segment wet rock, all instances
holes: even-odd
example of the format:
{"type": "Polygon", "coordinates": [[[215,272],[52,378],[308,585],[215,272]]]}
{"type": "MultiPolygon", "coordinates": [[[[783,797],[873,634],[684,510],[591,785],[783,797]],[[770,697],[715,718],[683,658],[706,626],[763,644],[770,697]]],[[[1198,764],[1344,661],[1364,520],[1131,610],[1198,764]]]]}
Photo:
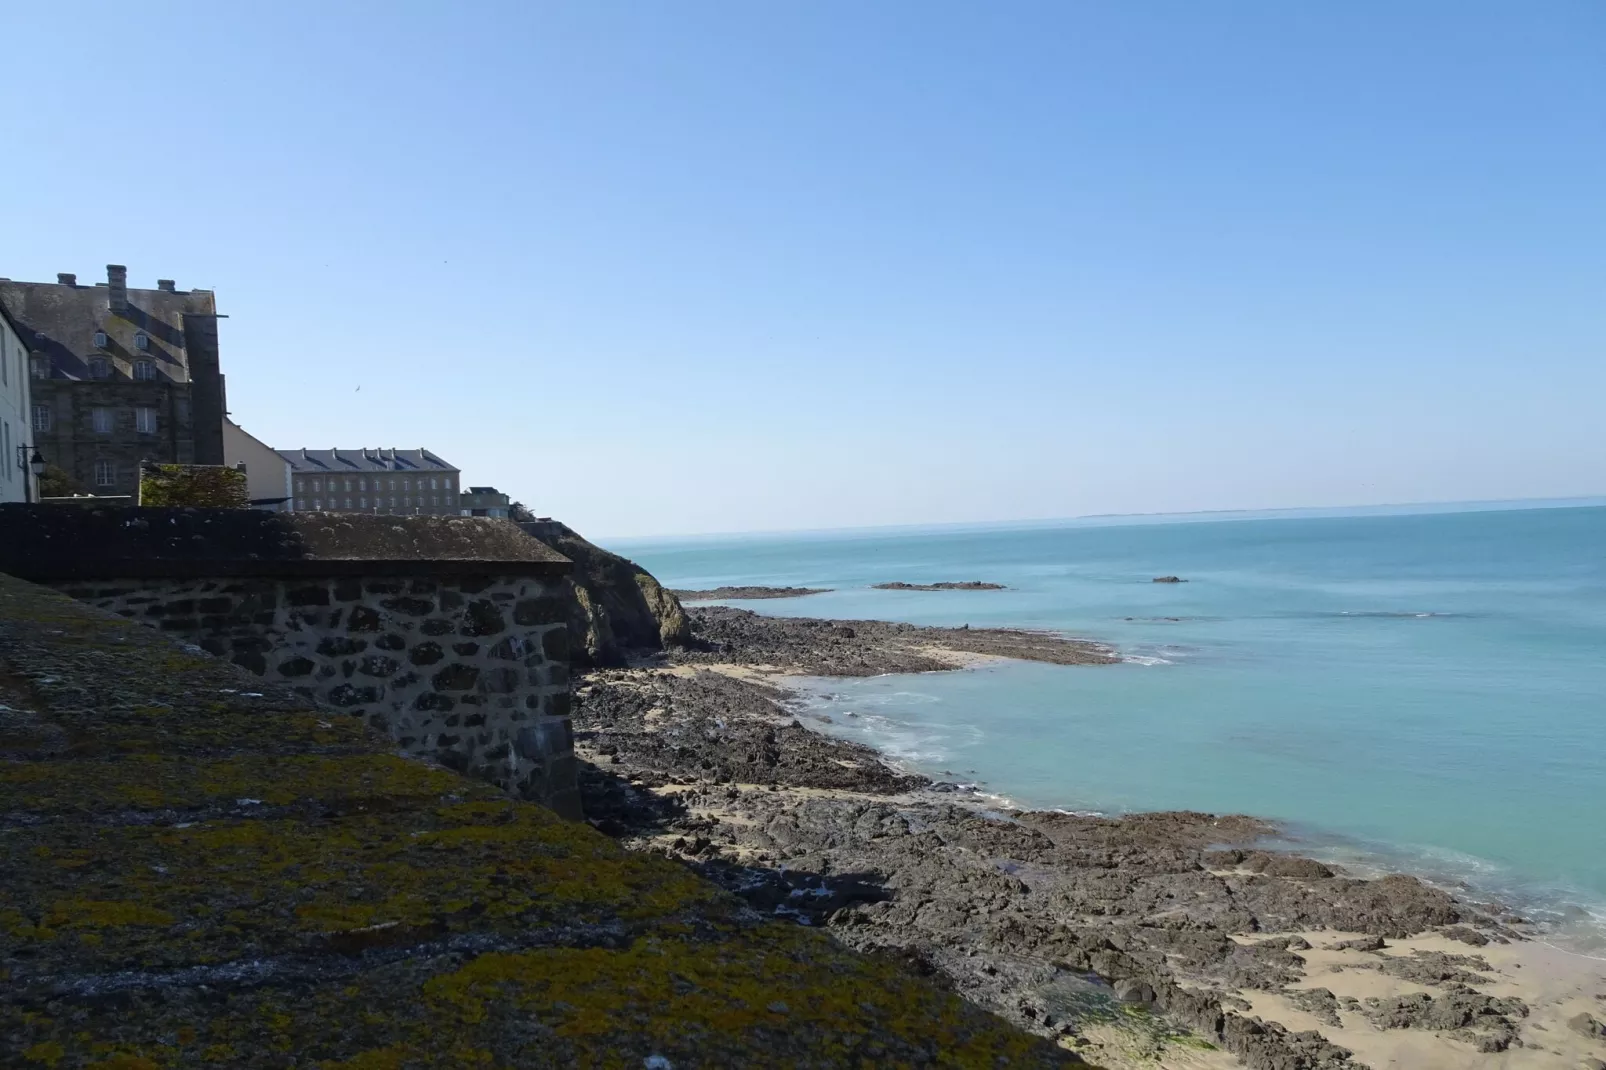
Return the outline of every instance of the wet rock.
{"type": "Polygon", "coordinates": [[[1572,1031],[1589,1038],[1599,1040],[1606,1040],[1606,1024],[1585,1012],[1576,1015],[1568,1020],[1567,1025],[1572,1031]]]}

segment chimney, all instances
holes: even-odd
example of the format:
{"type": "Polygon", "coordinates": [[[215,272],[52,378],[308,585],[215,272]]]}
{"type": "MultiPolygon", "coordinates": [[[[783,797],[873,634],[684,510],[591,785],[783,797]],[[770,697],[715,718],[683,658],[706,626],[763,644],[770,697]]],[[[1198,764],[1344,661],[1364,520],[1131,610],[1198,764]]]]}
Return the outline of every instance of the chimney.
{"type": "Polygon", "coordinates": [[[57,273],[58,284],[70,286],[76,286],[76,275],[72,273],[57,273]]]}
{"type": "Polygon", "coordinates": [[[125,311],[127,307],[127,270],[125,266],[119,265],[107,265],[108,285],[108,308],[114,311],[125,311]]]}
{"type": "Polygon", "coordinates": [[[169,279],[158,279],[158,289],[167,292],[176,292],[176,285],[175,280],[169,279]]]}

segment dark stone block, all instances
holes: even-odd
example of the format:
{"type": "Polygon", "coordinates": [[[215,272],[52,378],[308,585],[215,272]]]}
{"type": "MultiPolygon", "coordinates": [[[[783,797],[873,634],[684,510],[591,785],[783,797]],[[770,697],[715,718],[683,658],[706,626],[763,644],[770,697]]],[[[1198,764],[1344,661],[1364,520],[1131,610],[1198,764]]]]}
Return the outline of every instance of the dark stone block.
{"type": "Polygon", "coordinates": [[[499,667],[487,670],[480,675],[479,691],[490,694],[511,694],[518,689],[520,682],[520,673],[519,669],[499,667]]]}
{"type": "Polygon", "coordinates": [[[444,652],[440,645],[430,640],[416,645],[409,654],[409,660],[416,665],[430,665],[440,661],[444,656],[444,652]]]}
{"type": "Polygon", "coordinates": [[[547,674],[547,682],[552,685],[567,685],[570,681],[569,665],[559,662],[548,667],[547,674]]]}
{"type": "Polygon", "coordinates": [[[328,692],[326,701],[337,707],[347,707],[379,701],[380,693],[379,688],[370,686],[359,687],[344,683],[334,687],[328,692]]]}
{"type": "Polygon", "coordinates": [[[406,646],[406,641],[401,635],[394,633],[388,633],[374,640],[373,644],[376,649],[395,651],[403,650],[406,646]]]}
{"type": "Polygon", "coordinates": [[[561,622],[567,619],[568,604],[565,600],[554,596],[546,596],[537,598],[523,599],[517,602],[514,608],[514,622],[520,625],[529,626],[561,622]]]}
{"type": "Polygon", "coordinates": [[[321,586],[305,586],[289,590],[286,595],[287,604],[298,607],[309,606],[326,606],[330,604],[330,598],[328,588],[321,586]]]}
{"type": "Polygon", "coordinates": [[[277,621],[277,613],[270,610],[255,615],[252,622],[259,626],[271,626],[277,621]]]}
{"type": "Polygon", "coordinates": [[[407,596],[383,599],[380,606],[388,610],[410,616],[427,616],[435,611],[435,604],[430,599],[407,596]]]}
{"type": "Polygon", "coordinates": [[[225,597],[209,597],[198,601],[197,608],[202,614],[227,614],[233,609],[234,603],[232,599],[225,597]]]}
{"type": "Polygon", "coordinates": [[[328,665],[318,667],[316,675],[319,680],[326,680],[332,678],[338,674],[335,667],[328,665]]]}
{"type": "Polygon", "coordinates": [[[405,589],[402,581],[371,581],[365,584],[365,591],[370,594],[399,594],[405,589]]]}
{"type": "Polygon", "coordinates": [[[409,589],[411,593],[418,595],[432,595],[436,593],[438,589],[438,584],[434,581],[426,579],[415,579],[411,581],[409,589]]]}
{"type": "Polygon", "coordinates": [[[168,611],[166,605],[158,603],[150,606],[146,611],[146,617],[157,617],[166,615],[168,611]]]}
{"type": "Polygon", "coordinates": [[[200,617],[200,626],[202,630],[210,632],[218,632],[227,630],[230,622],[229,618],[223,615],[217,614],[200,617]]]}
{"type": "Polygon", "coordinates": [[[234,664],[238,665],[259,676],[266,675],[267,665],[265,657],[260,653],[252,651],[236,653],[232,660],[234,664]]]}
{"type": "Polygon", "coordinates": [[[253,635],[235,637],[230,643],[231,648],[237,652],[252,652],[263,653],[273,648],[274,643],[265,637],[253,635]]]}
{"type": "Polygon", "coordinates": [[[421,633],[432,636],[440,636],[448,634],[454,629],[450,622],[436,618],[432,618],[422,622],[419,627],[421,633]]]}
{"type": "Polygon", "coordinates": [[[485,704],[486,699],[482,696],[475,694],[461,696],[460,702],[465,705],[478,706],[485,704]]]}
{"type": "Polygon", "coordinates": [[[501,603],[511,602],[515,597],[512,593],[504,591],[491,592],[491,598],[494,602],[501,603]]]}
{"type": "Polygon", "coordinates": [[[294,657],[281,663],[278,668],[280,675],[288,677],[299,677],[306,676],[312,673],[316,666],[312,661],[304,657],[294,657]]]}
{"type": "Polygon", "coordinates": [[[391,684],[394,689],[409,688],[418,682],[420,678],[418,674],[414,672],[408,671],[392,679],[391,684]]]}
{"type": "Polygon", "coordinates": [[[328,623],[328,627],[332,630],[338,630],[341,626],[342,618],[344,611],[343,609],[336,609],[329,614],[328,623]]]}
{"type": "Polygon", "coordinates": [[[208,637],[200,640],[198,644],[202,649],[216,656],[224,656],[228,651],[228,644],[224,639],[217,637],[208,637]]]}
{"type": "Polygon", "coordinates": [[[344,637],[330,636],[323,639],[318,643],[317,652],[327,658],[343,657],[359,653],[367,649],[368,643],[366,639],[355,639],[344,637]]]}
{"type": "Polygon", "coordinates": [[[442,590],[438,597],[438,602],[442,611],[450,612],[460,609],[465,603],[464,597],[460,594],[450,590],[442,590]]]}
{"type": "Polygon", "coordinates": [[[335,582],[333,589],[334,598],[338,601],[346,602],[357,601],[362,597],[363,593],[361,581],[354,579],[340,579],[335,582]]]}
{"type": "Polygon", "coordinates": [[[198,618],[172,618],[163,620],[159,628],[163,631],[178,631],[194,633],[200,629],[200,624],[198,618]]]}
{"type": "Polygon", "coordinates": [[[462,579],[457,585],[459,590],[465,594],[479,594],[492,585],[492,579],[485,577],[473,577],[462,579]]]}
{"type": "Polygon", "coordinates": [[[381,625],[381,618],[377,611],[367,606],[360,605],[351,607],[348,620],[348,630],[354,632],[375,632],[379,630],[381,625]]]}
{"type": "Polygon", "coordinates": [[[506,629],[507,625],[502,613],[492,601],[485,599],[475,599],[469,603],[464,613],[462,625],[460,629],[461,634],[472,636],[486,636],[499,634],[506,629]]]}
{"type": "Polygon", "coordinates": [[[458,714],[453,714],[445,718],[445,727],[460,727],[462,720],[462,716],[458,714]]]}
{"type": "Polygon", "coordinates": [[[431,680],[432,687],[437,691],[466,691],[472,689],[478,681],[479,670],[471,666],[452,664],[435,673],[431,680]]]}
{"type": "Polygon", "coordinates": [[[545,698],[545,711],[548,716],[567,718],[571,712],[571,697],[568,691],[552,693],[545,698]]]}
{"type": "MultiPolygon", "coordinates": [[[[448,750],[443,750],[434,757],[443,765],[462,774],[468,774],[470,760],[468,755],[458,751],[448,750]]],[[[449,737],[456,743],[456,737],[449,737]]]]}
{"type": "Polygon", "coordinates": [[[465,727],[476,727],[483,726],[486,721],[486,714],[482,713],[475,713],[467,716],[463,722],[465,727]]]}
{"type": "Polygon", "coordinates": [[[417,696],[412,705],[414,710],[425,711],[449,711],[455,707],[456,701],[451,697],[430,692],[426,692],[417,696]]]}
{"type": "Polygon", "coordinates": [[[479,644],[474,642],[459,642],[453,644],[453,649],[456,654],[464,657],[473,656],[479,652],[479,644]]]}
{"type": "Polygon", "coordinates": [[[192,613],[196,611],[196,603],[194,599],[181,599],[167,603],[166,608],[167,613],[176,615],[192,613]]]}
{"type": "Polygon", "coordinates": [[[436,745],[440,747],[451,747],[458,743],[461,737],[456,734],[449,734],[443,733],[436,737],[436,745]]]}
{"type": "Polygon", "coordinates": [[[399,667],[399,662],[387,656],[371,654],[361,660],[359,670],[363,675],[375,677],[387,678],[394,674],[399,667]]]}
{"type": "Polygon", "coordinates": [[[543,650],[548,658],[555,661],[567,661],[570,656],[569,632],[567,627],[550,629],[542,637],[543,650]]]}
{"type": "Polygon", "coordinates": [[[357,662],[353,659],[347,659],[343,661],[341,666],[342,674],[345,678],[350,679],[355,673],[357,662]]]}
{"type": "Polygon", "coordinates": [[[524,657],[529,649],[529,642],[520,636],[510,636],[501,640],[487,651],[488,657],[500,660],[518,660],[524,657]]]}

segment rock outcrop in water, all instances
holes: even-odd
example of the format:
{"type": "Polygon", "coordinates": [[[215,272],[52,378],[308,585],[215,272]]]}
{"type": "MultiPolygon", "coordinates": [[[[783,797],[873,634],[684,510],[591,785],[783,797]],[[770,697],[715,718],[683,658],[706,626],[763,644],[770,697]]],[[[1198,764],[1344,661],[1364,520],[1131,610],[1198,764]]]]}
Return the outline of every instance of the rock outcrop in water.
{"type": "Polygon", "coordinates": [[[575,643],[574,656],[577,665],[603,666],[624,664],[632,654],[652,653],[686,645],[691,639],[690,627],[678,599],[645,570],[629,560],[594,545],[566,525],[545,521],[536,536],[575,563],[573,583],[575,598],[571,620],[571,633],[575,643]]]}

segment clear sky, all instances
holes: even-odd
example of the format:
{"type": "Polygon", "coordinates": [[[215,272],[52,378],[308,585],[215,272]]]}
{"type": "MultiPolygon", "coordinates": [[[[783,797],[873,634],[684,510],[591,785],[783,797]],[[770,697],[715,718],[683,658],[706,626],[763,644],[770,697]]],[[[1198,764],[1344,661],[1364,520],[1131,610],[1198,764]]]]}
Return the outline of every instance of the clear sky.
{"type": "Polygon", "coordinates": [[[127,263],[133,286],[165,277],[218,290],[231,411],[274,447],[428,446],[465,472],[595,536],[1014,519],[1100,513],[1602,494],[1606,481],[1606,5],[1597,0],[1291,3],[1285,0],[974,2],[325,3],[5,3],[0,24],[0,276],[101,280],[106,262],[127,263]]]}

